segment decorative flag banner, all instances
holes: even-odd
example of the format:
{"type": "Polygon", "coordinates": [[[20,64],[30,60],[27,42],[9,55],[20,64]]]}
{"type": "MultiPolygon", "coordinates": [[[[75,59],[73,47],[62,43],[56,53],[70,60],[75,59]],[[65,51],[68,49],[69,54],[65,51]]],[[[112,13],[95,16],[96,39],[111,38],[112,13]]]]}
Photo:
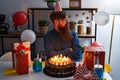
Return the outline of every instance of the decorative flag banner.
{"type": "Polygon", "coordinates": [[[112,72],[112,68],[111,68],[110,64],[106,64],[104,70],[106,72],[112,72]]]}
{"type": "Polygon", "coordinates": [[[99,80],[97,75],[95,70],[94,72],[93,70],[93,73],[90,73],[92,72],[88,70],[85,62],[84,64],[83,62],[82,66],[80,63],[76,70],[74,77],[71,79],[65,79],[68,80],[99,80]]]}

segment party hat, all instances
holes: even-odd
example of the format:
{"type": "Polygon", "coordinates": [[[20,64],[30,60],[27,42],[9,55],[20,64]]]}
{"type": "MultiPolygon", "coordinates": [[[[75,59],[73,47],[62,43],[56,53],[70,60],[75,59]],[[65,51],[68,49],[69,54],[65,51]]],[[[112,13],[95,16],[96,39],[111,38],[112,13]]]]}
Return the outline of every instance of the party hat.
{"type": "Polygon", "coordinates": [[[62,9],[59,1],[57,0],[56,2],[55,11],[57,12],[62,11],[62,9]]]}

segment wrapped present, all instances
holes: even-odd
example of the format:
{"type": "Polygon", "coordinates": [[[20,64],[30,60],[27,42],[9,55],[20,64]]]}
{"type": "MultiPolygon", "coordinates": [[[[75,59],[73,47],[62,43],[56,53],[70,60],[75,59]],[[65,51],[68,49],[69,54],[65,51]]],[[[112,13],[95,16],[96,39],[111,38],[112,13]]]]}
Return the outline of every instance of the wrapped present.
{"type": "Polygon", "coordinates": [[[29,65],[31,64],[31,60],[30,49],[30,42],[15,42],[17,43],[13,43],[12,46],[12,52],[13,66],[16,70],[17,73],[20,74],[24,74],[28,73],[29,69],[29,65]]]}
{"type": "Polygon", "coordinates": [[[88,70],[92,70],[93,69],[95,64],[98,64],[103,65],[103,69],[104,69],[105,59],[105,49],[104,51],[103,47],[97,47],[87,46],[86,48],[85,46],[84,53],[84,62],[86,63],[88,70]]]}
{"type": "Polygon", "coordinates": [[[16,58],[17,58],[16,61],[16,67],[15,70],[16,68],[16,73],[19,74],[27,74],[29,72],[28,59],[28,54],[23,54],[25,55],[17,55],[16,58]]]}

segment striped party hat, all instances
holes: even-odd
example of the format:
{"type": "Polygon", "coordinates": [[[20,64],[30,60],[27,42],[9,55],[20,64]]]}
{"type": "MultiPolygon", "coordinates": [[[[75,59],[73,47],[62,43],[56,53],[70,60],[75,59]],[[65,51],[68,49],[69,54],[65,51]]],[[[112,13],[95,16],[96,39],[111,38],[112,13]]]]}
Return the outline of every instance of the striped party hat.
{"type": "Polygon", "coordinates": [[[62,11],[62,9],[59,1],[57,0],[56,3],[55,10],[54,11],[58,12],[62,11]]]}

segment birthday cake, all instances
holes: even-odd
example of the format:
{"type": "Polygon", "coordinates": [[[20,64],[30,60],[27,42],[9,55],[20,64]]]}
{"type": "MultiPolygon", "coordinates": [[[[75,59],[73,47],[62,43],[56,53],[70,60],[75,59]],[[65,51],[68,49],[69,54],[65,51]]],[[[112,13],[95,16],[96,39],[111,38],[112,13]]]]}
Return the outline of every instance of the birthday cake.
{"type": "Polygon", "coordinates": [[[57,56],[59,55],[52,57],[48,60],[46,62],[44,70],[44,73],[50,76],[57,77],[64,77],[73,76],[76,70],[76,65],[75,61],[72,61],[69,57],[61,56],[63,55],[57,56]]]}

